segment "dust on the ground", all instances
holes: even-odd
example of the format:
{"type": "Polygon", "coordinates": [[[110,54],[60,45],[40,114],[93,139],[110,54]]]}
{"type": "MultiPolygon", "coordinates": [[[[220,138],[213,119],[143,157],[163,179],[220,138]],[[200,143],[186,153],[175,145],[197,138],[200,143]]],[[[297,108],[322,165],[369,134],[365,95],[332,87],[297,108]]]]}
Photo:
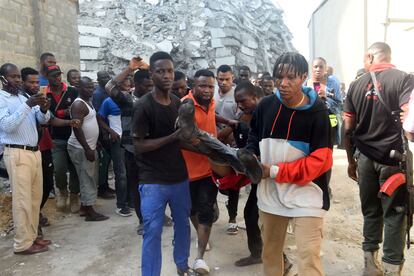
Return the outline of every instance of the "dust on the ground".
{"type": "MultiPolygon", "coordinates": [[[[10,193],[0,193],[0,232],[3,236],[8,234],[13,231],[12,208],[12,197],[10,193]]],[[[68,214],[64,212],[57,211],[56,206],[55,199],[48,199],[43,209],[41,210],[42,214],[46,216],[51,224],[55,224],[56,222],[65,218],[68,214]]]]}
{"type": "MultiPolygon", "coordinates": [[[[137,218],[133,216],[126,219],[115,214],[115,200],[98,200],[97,209],[106,215],[111,216],[109,220],[97,223],[88,223],[78,216],[54,211],[56,207],[54,200],[49,200],[44,211],[45,215],[51,220],[51,226],[44,228],[47,238],[51,238],[54,242],[49,252],[33,256],[15,256],[12,252],[12,233],[0,239],[0,271],[3,271],[2,276],[49,275],[67,276],[78,275],[140,275],[140,265],[142,238],[136,235],[137,218]]],[[[331,182],[332,194],[331,207],[325,217],[323,236],[322,257],[325,275],[330,276],[344,275],[348,276],[361,275],[363,266],[363,253],[361,249],[362,235],[362,217],[357,183],[348,178],[346,172],[347,162],[345,152],[334,150],[334,165],[331,182]]],[[[246,232],[240,229],[238,236],[226,236],[226,230],[228,217],[225,205],[226,197],[219,195],[220,219],[213,225],[211,238],[212,250],[206,253],[205,258],[211,269],[211,276],[229,276],[233,275],[244,276],[262,275],[262,266],[258,265],[242,268],[235,267],[234,263],[237,259],[248,256],[246,232]]],[[[172,241],[174,236],[172,227],[163,229],[162,246],[162,276],[175,275],[172,241]]],[[[414,249],[406,251],[403,275],[414,275],[414,249]]],[[[286,250],[288,256],[295,264],[296,246],[293,235],[287,235],[286,250]]],[[[238,212],[238,222],[242,224],[243,209],[248,195],[242,190],[238,212]]],[[[192,228],[191,256],[188,262],[191,266],[197,252],[195,245],[195,234],[192,228]]],[[[295,265],[290,275],[294,275],[297,271],[295,265]]],[[[10,204],[10,199],[6,199],[6,204],[10,204]]],[[[167,208],[167,215],[171,213],[167,208]]]]}

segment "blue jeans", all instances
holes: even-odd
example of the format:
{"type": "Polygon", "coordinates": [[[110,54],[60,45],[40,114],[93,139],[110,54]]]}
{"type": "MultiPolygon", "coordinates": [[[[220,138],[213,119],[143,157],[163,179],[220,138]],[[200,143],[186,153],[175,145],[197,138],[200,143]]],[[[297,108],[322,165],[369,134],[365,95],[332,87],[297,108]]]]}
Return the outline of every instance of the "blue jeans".
{"type": "Polygon", "coordinates": [[[128,195],[127,179],[126,175],[125,158],[125,150],[121,146],[121,142],[119,141],[111,143],[110,152],[113,164],[113,168],[115,176],[115,187],[116,195],[117,203],[116,201],[117,208],[123,208],[127,207],[128,195]]]}
{"type": "Polygon", "coordinates": [[[174,261],[178,269],[185,270],[188,268],[188,262],[190,247],[190,228],[189,219],[191,207],[191,202],[189,188],[189,183],[187,180],[183,182],[171,184],[139,184],[139,192],[141,196],[141,210],[144,222],[144,234],[143,236],[141,270],[143,276],[159,276],[161,272],[162,257],[161,250],[161,238],[164,220],[164,216],[167,203],[170,207],[174,224],[174,248],[173,253],[174,261]]]}

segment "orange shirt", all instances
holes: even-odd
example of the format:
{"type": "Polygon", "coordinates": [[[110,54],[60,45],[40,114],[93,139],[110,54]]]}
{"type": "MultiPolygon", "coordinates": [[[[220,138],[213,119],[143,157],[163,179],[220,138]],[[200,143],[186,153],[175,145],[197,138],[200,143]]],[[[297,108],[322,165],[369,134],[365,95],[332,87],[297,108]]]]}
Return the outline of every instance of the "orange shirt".
{"type": "MultiPolygon", "coordinates": [[[[190,181],[195,181],[212,175],[211,167],[207,156],[199,154],[185,150],[182,150],[183,155],[185,160],[190,181]]],[[[199,129],[203,130],[211,134],[216,137],[217,135],[216,129],[215,108],[215,104],[214,99],[212,99],[207,111],[199,104],[198,104],[191,91],[181,100],[188,98],[193,99],[195,106],[195,120],[197,125],[199,129]]]]}

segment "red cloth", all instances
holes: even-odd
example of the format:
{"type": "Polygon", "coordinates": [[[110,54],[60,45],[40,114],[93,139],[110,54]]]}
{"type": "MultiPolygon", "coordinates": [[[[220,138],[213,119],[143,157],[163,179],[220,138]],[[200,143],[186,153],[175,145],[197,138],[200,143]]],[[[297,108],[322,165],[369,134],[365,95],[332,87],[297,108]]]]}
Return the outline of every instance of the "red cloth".
{"type": "MultiPolygon", "coordinates": [[[[47,94],[49,94],[50,93],[54,99],[56,103],[59,103],[62,97],[67,90],[68,86],[66,83],[62,82],[62,90],[60,94],[56,94],[51,91],[50,86],[49,84],[47,87],[47,94]]],[[[56,110],[56,117],[60,118],[64,118],[65,116],[65,110],[63,109],[60,109],[56,110]]]]}
{"type": "Polygon", "coordinates": [[[41,138],[40,139],[39,143],[38,143],[40,151],[42,151],[49,150],[53,148],[53,142],[50,135],[48,128],[44,127],[43,129],[43,133],[41,138]]]}
{"type": "Polygon", "coordinates": [[[217,178],[213,176],[212,177],[213,181],[217,184],[219,189],[222,190],[232,189],[233,190],[238,190],[243,187],[247,185],[251,184],[251,180],[245,175],[241,174],[237,175],[235,174],[231,174],[221,178],[217,178]]]}

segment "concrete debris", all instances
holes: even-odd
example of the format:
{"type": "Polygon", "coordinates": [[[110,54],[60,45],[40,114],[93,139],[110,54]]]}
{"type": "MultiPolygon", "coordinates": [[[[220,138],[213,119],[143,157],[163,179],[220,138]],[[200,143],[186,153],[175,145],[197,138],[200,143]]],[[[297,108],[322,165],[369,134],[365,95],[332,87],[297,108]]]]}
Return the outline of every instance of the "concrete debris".
{"type": "Polygon", "coordinates": [[[82,72],[96,77],[96,72],[100,70],[106,70],[117,73],[125,66],[130,58],[137,55],[147,58],[154,52],[160,50],[168,52],[172,55],[177,69],[185,72],[191,76],[197,70],[201,68],[215,69],[222,64],[228,64],[236,68],[242,65],[248,65],[253,72],[271,71],[276,58],[282,53],[294,49],[291,43],[292,36],[283,21],[283,11],[274,6],[271,0],[231,0],[227,1],[211,0],[192,1],[188,0],[121,0],[115,1],[89,0],[79,1],[80,10],[78,19],[80,38],[82,72]]]}

